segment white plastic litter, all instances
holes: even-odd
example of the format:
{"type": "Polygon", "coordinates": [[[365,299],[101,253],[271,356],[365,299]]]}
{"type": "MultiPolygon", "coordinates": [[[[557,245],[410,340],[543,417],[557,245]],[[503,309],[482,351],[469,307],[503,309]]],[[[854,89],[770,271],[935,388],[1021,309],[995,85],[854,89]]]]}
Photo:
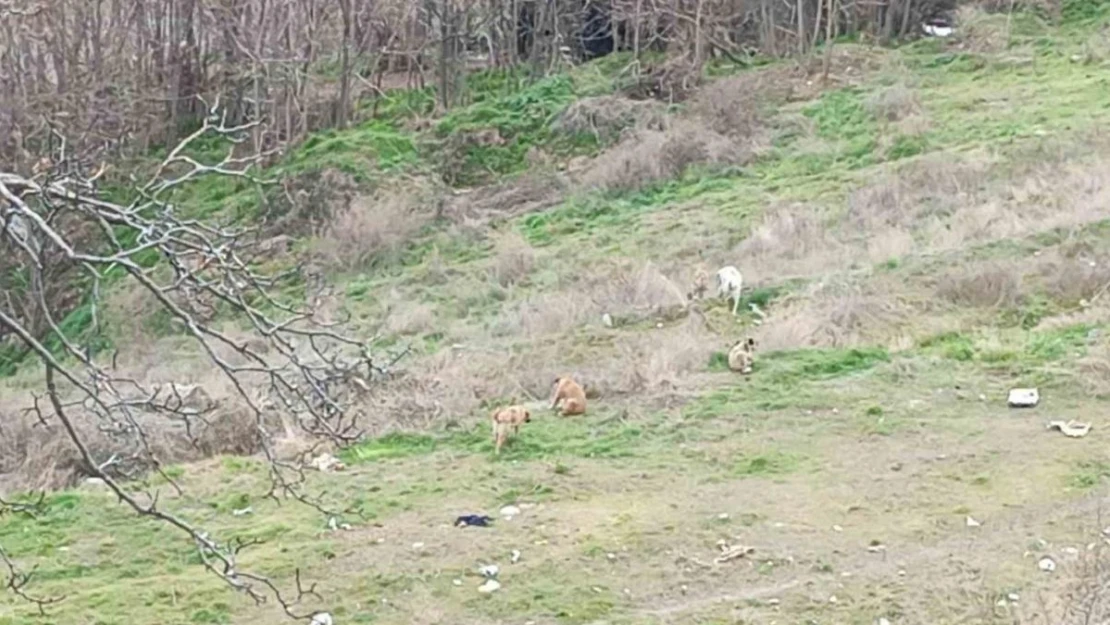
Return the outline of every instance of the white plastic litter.
{"type": "Polygon", "coordinates": [[[1018,388],[1010,390],[1008,400],[1008,404],[1012,407],[1035,407],[1039,402],[1039,394],[1037,389],[1033,388],[1018,388]]]}
{"type": "Polygon", "coordinates": [[[1066,436],[1076,438],[1080,438],[1086,436],[1089,432],[1091,428],[1091,424],[1074,421],[1050,421],[1046,426],[1048,430],[1058,430],[1066,436]]]}

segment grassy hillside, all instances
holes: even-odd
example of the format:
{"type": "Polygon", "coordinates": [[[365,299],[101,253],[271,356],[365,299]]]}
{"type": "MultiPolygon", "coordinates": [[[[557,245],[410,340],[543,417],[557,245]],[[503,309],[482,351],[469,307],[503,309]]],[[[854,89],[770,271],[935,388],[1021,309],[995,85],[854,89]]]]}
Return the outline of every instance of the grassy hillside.
{"type": "MultiPolygon", "coordinates": [[[[189,495],[164,498],[197,524],[231,537],[264,539],[241,562],[289,585],[296,569],[314,582],[337,623],[876,623],[1060,623],[1078,606],[1067,598],[1099,584],[1106,566],[1100,513],[1110,469],[1104,404],[1110,379],[1110,226],[1105,209],[1110,199],[1110,39],[1105,14],[1070,5],[1062,25],[1032,15],[965,14],[957,37],[883,49],[845,41],[832,48],[828,83],[821,79],[821,61],[710,68],[708,83],[690,100],[674,107],[624,99],[626,59],[615,58],[530,84],[505,76],[472,80],[469,105],[433,119],[429,94],[394,95],[372,123],[312,138],[276,164],[308,198],[287,207],[297,257],[311,259],[336,287],[334,301],[381,350],[410,345],[404,373],[365,401],[379,437],[344,452],[347,472],[310,475],[313,488],[349,512],[350,531],[330,530],[313,510],[265,499],[265,468],[252,458],[224,457],[175,467],[189,495]],[[748,286],[743,315],[734,319],[723,301],[685,307],[685,294],[698,263],[740,266],[748,286]],[[539,408],[553,376],[570,371],[591,390],[590,412],[582,418],[559,418],[539,408]],[[534,420],[495,458],[486,422],[489,407],[509,402],[536,404],[534,420]],[[750,334],[761,348],[751,377],[739,377],[721,365],[729,343],[750,334]],[[486,529],[451,527],[458,514],[495,513],[509,503],[522,513],[486,529]],[[1008,388],[1037,385],[1043,404],[1031,411],[1006,408],[1008,388]],[[1044,428],[1050,418],[1094,423],[1089,436],[1073,440],[1044,428]],[[480,564],[500,564],[500,591],[478,594],[480,564]],[[722,544],[754,547],[746,557],[715,564],[722,544]],[[1058,563],[1053,574],[1037,569],[1044,555],[1058,563]],[[307,205],[327,208],[318,217],[294,213],[307,205]]],[[[0,623],[275,623],[281,611],[233,594],[203,573],[190,546],[169,528],[134,519],[105,493],[86,488],[53,494],[40,517],[0,516],[0,543],[25,566],[37,565],[35,593],[67,596],[43,616],[11,595],[0,598],[0,623]]],[[[216,217],[266,214],[257,190],[221,183],[184,190],[182,204],[216,217]]],[[[129,301],[113,314],[113,341],[149,344],[129,367],[178,342],[171,328],[136,316],[129,301]]],[[[204,366],[182,354],[173,373],[203,382],[204,366]]]]}

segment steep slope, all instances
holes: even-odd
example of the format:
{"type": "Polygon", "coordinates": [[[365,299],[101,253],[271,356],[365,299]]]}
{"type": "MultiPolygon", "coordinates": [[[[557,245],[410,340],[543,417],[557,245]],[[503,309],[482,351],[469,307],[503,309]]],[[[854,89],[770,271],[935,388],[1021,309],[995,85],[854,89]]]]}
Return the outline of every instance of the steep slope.
{"type": "MultiPolygon", "coordinates": [[[[974,15],[952,41],[925,40],[894,50],[839,43],[830,54],[830,81],[822,83],[821,62],[713,69],[714,81],[680,108],[623,101],[616,58],[519,90],[503,84],[427,128],[405,116],[313,139],[279,165],[305,184],[324,181],[336,210],[298,246],[336,286],[335,302],[382,351],[411,346],[403,374],[365,402],[383,436],[345,452],[349,471],[311,476],[312,485],[350,512],[351,530],[329,530],[313,510],[263,499],[265,471],[251,458],[226,457],[177,468],[189,497],[172,500],[196,522],[230,536],[266,541],[244,553],[243,563],[292,586],[295,570],[312,581],[338,623],[624,623],[753,622],[1032,623],[1065,621],[1064,592],[1096,585],[1105,566],[1099,513],[1110,468],[1101,409],[1110,370],[1106,201],[1110,198],[1106,29],[1092,21],[1050,26],[1033,15],[974,15]],[[565,371],[586,382],[592,402],[585,418],[560,418],[541,410],[498,458],[492,455],[487,409],[510,401],[541,404],[552,378],[565,371]],[[683,306],[698,262],[738,265],[746,275],[745,313],[735,320],[723,301],[683,306]],[[741,378],[722,367],[726,346],[748,334],[761,346],[753,375],[741,378]],[[452,527],[458,514],[493,513],[507,503],[522,511],[485,529],[452,527]],[[1026,412],[1005,407],[1008,388],[1038,386],[1043,404],[1026,412]],[[1089,436],[1073,440],[1044,429],[1049,418],[1094,422],[1089,436]],[[479,595],[478,565],[499,563],[501,590],[479,595]],[[449,189],[427,182],[429,167],[455,165],[449,189]],[[722,545],[755,548],[721,563],[722,545]],[[1050,575],[1037,568],[1046,555],[1058,565],[1050,575]]],[[[187,544],[167,529],[131,519],[104,494],[86,489],[55,494],[41,518],[0,518],[0,544],[36,571],[36,593],[68,596],[42,620],[58,623],[273,623],[281,610],[255,606],[206,577],[187,544]]],[[[194,189],[197,212],[255,210],[247,189],[194,189]]],[[[34,608],[5,596],[0,622],[27,623],[34,608]]],[[[118,327],[170,345],[175,337],[117,319],[118,327]]]]}

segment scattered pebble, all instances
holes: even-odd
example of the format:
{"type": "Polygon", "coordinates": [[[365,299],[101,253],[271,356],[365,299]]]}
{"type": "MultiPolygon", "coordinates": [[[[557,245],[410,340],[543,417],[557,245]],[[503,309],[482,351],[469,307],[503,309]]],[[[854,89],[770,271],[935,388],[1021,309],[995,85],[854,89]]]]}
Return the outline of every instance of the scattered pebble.
{"type": "Polygon", "coordinates": [[[780,604],[780,600],[776,598],[770,598],[772,599],[768,599],[767,604],[771,606],[776,606],[780,604]]]}
{"type": "Polygon", "coordinates": [[[511,563],[515,564],[520,560],[521,554],[520,550],[511,550],[511,563]]]}
{"type": "Polygon", "coordinates": [[[903,570],[899,570],[898,573],[899,576],[902,577],[906,576],[906,572],[903,568],[903,570]]]}
{"type": "Polygon", "coordinates": [[[600,594],[604,592],[602,588],[597,586],[594,586],[590,589],[597,594],[600,594]]]}
{"type": "Polygon", "coordinates": [[[608,313],[604,313],[602,316],[602,323],[605,327],[610,328],[614,327],[613,317],[608,313]]]}
{"type": "Polygon", "coordinates": [[[834,525],[833,524],[832,529],[837,532],[841,532],[843,531],[843,527],[839,525],[834,525]]]}
{"type": "Polygon", "coordinates": [[[321,612],[313,615],[311,619],[310,625],[333,625],[334,622],[332,617],[329,613],[325,612],[321,612]]]}
{"type": "Polygon", "coordinates": [[[900,462],[896,462],[890,465],[890,470],[896,472],[900,471],[903,467],[902,463],[900,462]]]}
{"type": "Polygon", "coordinates": [[[886,546],[882,544],[872,544],[867,547],[867,550],[872,553],[877,553],[882,552],[886,550],[886,546]]]}
{"type": "Polygon", "coordinates": [[[1063,553],[1071,557],[1077,557],[1079,554],[1079,549],[1072,547],[1066,547],[1062,549],[1063,553]]]}
{"type": "Polygon", "coordinates": [[[985,401],[987,400],[987,396],[984,394],[980,394],[979,396],[979,400],[981,401],[985,401]]]}
{"type": "Polygon", "coordinates": [[[888,619],[884,617],[880,617],[877,621],[877,625],[891,625],[891,621],[888,619]]]}
{"type": "Polygon", "coordinates": [[[687,585],[683,585],[680,587],[680,591],[683,595],[687,594],[688,589],[687,585]]]}
{"type": "Polygon", "coordinates": [[[1018,602],[1020,597],[1017,593],[1010,593],[1007,595],[1007,599],[1012,602],[1018,602]]]}
{"type": "Polygon", "coordinates": [[[451,581],[454,586],[461,586],[462,584],[462,580],[460,579],[455,579],[451,581]]]}
{"type": "Polygon", "coordinates": [[[521,509],[519,507],[512,505],[508,505],[503,507],[500,511],[500,515],[509,519],[521,513],[521,509]]]}
{"type": "Polygon", "coordinates": [[[659,322],[656,324],[656,328],[659,329],[663,328],[664,326],[665,325],[661,322],[659,322]]]}
{"type": "Polygon", "coordinates": [[[1055,571],[1056,567],[1055,561],[1051,558],[1046,556],[1040,559],[1038,563],[1038,566],[1041,571],[1047,572],[1051,572],[1055,571]]]}
{"type": "Polygon", "coordinates": [[[424,548],[425,544],[426,543],[420,542],[414,542],[412,545],[412,549],[415,550],[420,550],[424,548]]]}
{"type": "Polygon", "coordinates": [[[616,554],[611,552],[606,554],[607,559],[611,561],[615,561],[617,558],[616,554]]]}
{"type": "Polygon", "coordinates": [[[346,531],[350,531],[354,528],[348,523],[342,523],[337,527],[342,530],[346,531]]]}
{"type": "Polygon", "coordinates": [[[488,594],[495,592],[501,588],[501,584],[496,580],[492,579],[489,579],[479,587],[478,590],[479,593],[488,594]]]}
{"type": "Polygon", "coordinates": [[[252,507],[248,506],[249,507],[238,509],[232,510],[232,516],[241,516],[253,513],[252,507]]]}
{"type": "Polygon", "coordinates": [[[833,595],[829,597],[829,603],[835,604],[838,603],[838,599],[836,595],[833,595]]]}
{"type": "Polygon", "coordinates": [[[376,541],[377,544],[383,544],[385,543],[385,539],[383,538],[378,538],[376,541]]]}
{"type": "Polygon", "coordinates": [[[721,512],[723,513],[718,514],[717,518],[720,520],[726,520],[730,518],[728,513],[727,513],[721,512]]]}
{"type": "Polygon", "coordinates": [[[982,523],[975,519],[970,516],[966,516],[966,526],[970,528],[974,528],[981,527],[982,523]]]}

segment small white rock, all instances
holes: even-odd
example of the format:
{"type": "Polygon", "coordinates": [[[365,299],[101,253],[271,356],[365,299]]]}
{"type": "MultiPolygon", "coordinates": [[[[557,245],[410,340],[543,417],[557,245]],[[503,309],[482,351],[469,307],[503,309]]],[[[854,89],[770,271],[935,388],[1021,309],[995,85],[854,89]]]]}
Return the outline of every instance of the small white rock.
{"type": "Polygon", "coordinates": [[[385,539],[383,538],[378,538],[376,541],[377,544],[383,544],[385,543],[385,539]]]}
{"type": "Polygon", "coordinates": [[[829,597],[829,603],[835,604],[838,603],[838,599],[836,595],[833,595],[829,597]]]}
{"type": "Polygon", "coordinates": [[[780,604],[780,600],[776,598],[770,598],[772,599],[768,599],[767,604],[771,606],[776,606],[780,604]]]}
{"type": "Polygon", "coordinates": [[[617,558],[616,554],[611,552],[606,554],[607,559],[611,561],[615,561],[617,558]]]}
{"type": "Polygon", "coordinates": [[[462,584],[462,580],[460,579],[455,579],[451,581],[454,586],[461,586],[462,584]]]}
{"type": "Polygon", "coordinates": [[[420,550],[424,548],[425,544],[426,543],[420,542],[414,542],[412,545],[412,549],[415,550],[420,550]]]}
{"type": "Polygon", "coordinates": [[[605,327],[610,328],[614,327],[613,317],[608,313],[604,313],[602,316],[602,323],[605,327]]]}
{"type": "Polygon", "coordinates": [[[521,554],[520,550],[511,550],[511,563],[515,564],[520,560],[521,554]]]}
{"type": "Polygon", "coordinates": [[[1038,563],[1038,568],[1042,571],[1047,572],[1051,572],[1055,571],[1056,567],[1055,561],[1051,558],[1046,556],[1040,559],[1038,563]]]}
{"type": "Polygon", "coordinates": [[[718,514],[717,518],[720,520],[728,520],[730,517],[728,513],[722,512],[722,513],[718,514]]]}
{"type": "Polygon", "coordinates": [[[493,579],[489,579],[478,588],[478,592],[485,594],[489,594],[495,592],[501,588],[501,584],[497,581],[493,579]]]}
{"type": "Polygon", "coordinates": [[[329,613],[325,612],[321,612],[312,616],[311,620],[310,625],[333,625],[334,622],[332,617],[329,613]]]}
{"type": "Polygon", "coordinates": [[[232,510],[232,516],[241,516],[253,513],[253,508],[249,506],[241,509],[236,509],[232,510]]]}
{"type": "Polygon", "coordinates": [[[513,505],[508,505],[501,508],[500,513],[501,516],[509,518],[520,514],[522,510],[518,507],[513,505]]]}
{"type": "Polygon", "coordinates": [[[1020,596],[1016,593],[1010,593],[1007,595],[1007,599],[1012,602],[1018,602],[1020,598],[1020,596]]]}
{"type": "Polygon", "coordinates": [[[891,625],[891,621],[888,619],[884,617],[880,617],[877,621],[877,625],[891,625]]]}
{"type": "Polygon", "coordinates": [[[974,528],[981,527],[982,523],[975,519],[970,516],[966,516],[966,526],[970,528],[974,528]]]}
{"type": "Polygon", "coordinates": [[[899,570],[898,573],[899,576],[902,577],[906,576],[906,571],[904,570],[899,570]]]}
{"type": "Polygon", "coordinates": [[[834,525],[833,524],[832,529],[837,532],[841,532],[843,531],[843,527],[839,525],[834,525]]]}

